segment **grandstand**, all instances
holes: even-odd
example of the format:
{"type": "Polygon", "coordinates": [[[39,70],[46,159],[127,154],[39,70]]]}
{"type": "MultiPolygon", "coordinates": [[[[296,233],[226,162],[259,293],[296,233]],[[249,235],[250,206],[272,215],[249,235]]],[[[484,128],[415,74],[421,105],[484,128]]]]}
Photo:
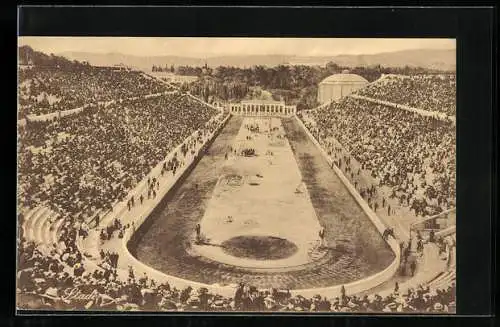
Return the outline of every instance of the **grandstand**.
{"type": "Polygon", "coordinates": [[[153,78],[137,71],[118,70],[112,67],[97,67],[82,65],[64,69],[53,67],[33,66],[29,68],[19,70],[18,99],[19,117],[23,118],[29,115],[40,115],[79,108],[90,103],[96,104],[113,100],[127,99],[133,96],[141,96],[160,93],[170,90],[167,86],[153,78]]]}
{"type": "MultiPolygon", "coordinates": [[[[19,70],[19,117],[28,118],[18,131],[18,240],[17,309],[55,310],[186,311],[232,311],[434,313],[455,313],[456,264],[455,255],[455,127],[453,123],[357,97],[350,97],[288,117],[242,117],[229,114],[144,73],[79,64],[40,65],[36,61],[19,70]],[[250,251],[252,246],[263,246],[270,257],[262,259],[250,251]],[[322,240],[317,234],[322,227],[327,234],[322,240]]],[[[357,91],[355,95],[451,116],[455,115],[455,77],[446,76],[388,76],[357,91]]]]}
{"type": "Polygon", "coordinates": [[[375,99],[384,100],[393,103],[433,112],[443,113],[449,116],[456,116],[456,74],[450,74],[448,75],[419,75],[413,76],[391,75],[386,75],[377,81],[358,91],[357,94],[375,99]]]}

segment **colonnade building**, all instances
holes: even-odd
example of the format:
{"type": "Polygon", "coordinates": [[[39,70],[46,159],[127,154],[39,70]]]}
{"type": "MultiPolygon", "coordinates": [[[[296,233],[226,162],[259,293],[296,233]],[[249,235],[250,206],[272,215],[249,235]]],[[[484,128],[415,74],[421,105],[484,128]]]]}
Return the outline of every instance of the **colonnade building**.
{"type": "Polygon", "coordinates": [[[286,117],[296,115],[296,105],[286,105],[284,101],[264,100],[244,100],[239,103],[230,103],[226,105],[230,113],[235,115],[250,116],[282,116],[286,117]]]}

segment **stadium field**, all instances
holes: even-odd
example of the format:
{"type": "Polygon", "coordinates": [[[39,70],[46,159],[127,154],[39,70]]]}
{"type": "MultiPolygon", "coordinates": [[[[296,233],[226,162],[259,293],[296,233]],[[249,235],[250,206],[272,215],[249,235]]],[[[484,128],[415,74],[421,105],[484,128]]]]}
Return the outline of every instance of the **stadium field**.
{"type": "Polygon", "coordinates": [[[172,191],[138,232],[139,236],[129,250],[141,261],[168,274],[204,283],[233,284],[244,281],[256,286],[298,289],[329,286],[361,279],[385,268],[393,260],[393,254],[369,220],[295,120],[272,119],[271,126],[276,133],[266,133],[264,129],[269,129],[269,118],[258,121],[233,116],[192,171],[178,187],[172,191]],[[315,244],[320,226],[326,229],[327,249],[318,249],[315,244]],[[194,245],[194,229],[199,222],[206,245],[194,245]],[[251,249],[260,246],[268,251],[269,258],[252,253],[251,249]],[[254,147],[257,155],[249,157],[233,154],[254,147]],[[259,132],[248,132],[246,125],[257,125],[261,128],[259,132]],[[259,202],[258,198],[269,194],[271,189],[275,195],[259,202]],[[266,195],[259,191],[260,183],[265,183],[266,195]],[[272,247],[281,248],[281,253],[271,253],[272,247]],[[244,206],[248,197],[252,198],[252,206],[244,206]],[[287,175],[281,173],[286,166],[287,175]],[[226,153],[233,153],[226,159],[226,153]],[[287,219],[294,222],[286,224],[287,219]]]}

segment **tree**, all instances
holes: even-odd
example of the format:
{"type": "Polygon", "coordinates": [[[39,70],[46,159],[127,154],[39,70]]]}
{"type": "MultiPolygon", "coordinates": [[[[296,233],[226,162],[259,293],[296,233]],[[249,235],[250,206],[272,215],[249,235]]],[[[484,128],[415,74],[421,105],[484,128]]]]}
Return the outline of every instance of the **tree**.
{"type": "Polygon", "coordinates": [[[337,73],[340,71],[340,66],[333,62],[328,62],[326,65],[326,70],[329,74],[329,75],[337,73]]]}

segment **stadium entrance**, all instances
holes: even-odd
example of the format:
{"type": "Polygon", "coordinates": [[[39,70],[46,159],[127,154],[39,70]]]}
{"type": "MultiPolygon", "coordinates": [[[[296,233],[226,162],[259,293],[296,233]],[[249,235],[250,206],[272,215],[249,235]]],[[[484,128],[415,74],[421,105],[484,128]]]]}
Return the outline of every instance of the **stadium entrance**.
{"type": "Polygon", "coordinates": [[[235,115],[248,116],[260,116],[289,117],[296,114],[296,106],[290,105],[285,105],[285,101],[261,100],[246,100],[239,103],[230,103],[227,105],[230,113],[235,115]]]}

